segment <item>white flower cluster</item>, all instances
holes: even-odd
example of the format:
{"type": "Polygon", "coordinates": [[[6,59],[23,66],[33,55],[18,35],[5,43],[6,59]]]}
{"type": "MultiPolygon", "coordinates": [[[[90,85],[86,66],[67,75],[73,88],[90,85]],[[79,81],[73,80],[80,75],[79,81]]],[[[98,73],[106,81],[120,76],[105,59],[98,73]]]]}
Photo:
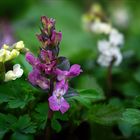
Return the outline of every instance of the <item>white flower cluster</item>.
{"type": "Polygon", "coordinates": [[[112,29],[111,30],[109,34],[109,39],[107,40],[100,40],[98,43],[98,49],[100,53],[100,54],[97,61],[101,66],[105,66],[106,67],[110,65],[112,61],[115,63],[112,63],[116,66],[117,66],[121,63],[122,59],[122,55],[120,50],[120,46],[123,45],[124,41],[124,36],[115,29],[114,28],[112,29]]]}
{"type": "Polygon", "coordinates": [[[16,64],[13,66],[13,70],[11,70],[5,73],[5,81],[4,79],[5,82],[13,80],[17,80],[16,79],[21,77],[23,74],[23,69],[19,68],[21,67],[20,64],[16,64]]]}
{"type": "Polygon", "coordinates": [[[120,46],[122,46],[124,42],[124,38],[123,34],[120,33],[117,29],[113,28],[111,24],[108,22],[106,17],[104,13],[104,12],[99,4],[93,4],[91,8],[87,13],[83,15],[82,19],[83,23],[83,27],[88,31],[98,34],[104,34],[108,36],[108,40],[100,40],[98,43],[98,49],[100,53],[99,57],[97,61],[101,66],[105,66],[106,67],[110,65],[112,63],[116,66],[117,66],[121,63],[122,59],[122,55],[120,50],[120,46]]]}

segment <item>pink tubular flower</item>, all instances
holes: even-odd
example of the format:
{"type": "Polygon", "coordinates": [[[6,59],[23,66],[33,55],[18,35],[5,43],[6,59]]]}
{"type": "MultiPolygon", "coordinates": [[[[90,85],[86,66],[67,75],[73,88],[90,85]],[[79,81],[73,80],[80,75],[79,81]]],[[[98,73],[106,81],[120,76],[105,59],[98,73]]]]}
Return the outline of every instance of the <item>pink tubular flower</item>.
{"type": "Polygon", "coordinates": [[[68,103],[64,98],[63,95],[66,94],[66,93],[68,89],[68,83],[63,80],[57,83],[56,84],[55,90],[53,91],[53,95],[47,100],[49,100],[49,104],[50,108],[54,111],[59,111],[60,109],[61,113],[65,113],[69,108],[70,107],[68,103]]]}
{"type": "Polygon", "coordinates": [[[81,67],[79,66],[81,65],[75,64],[73,65],[72,65],[69,71],[63,71],[59,69],[58,70],[57,68],[55,74],[56,72],[57,76],[58,81],[60,81],[67,78],[72,78],[78,76],[82,71],[81,67]]]}
{"type": "Polygon", "coordinates": [[[44,77],[43,77],[38,69],[33,69],[33,71],[29,73],[28,78],[30,83],[34,86],[38,86],[42,89],[44,90],[48,89],[50,85],[48,80],[44,77]]]}
{"type": "Polygon", "coordinates": [[[34,67],[35,66],[39,63],[40,63],[39,59],[35,57],[32,53],[28,52],[26,54],[26,61],[34,67]]]}
{"type": "Polygon", "coordinates": [[[40,52],[40,56],[41,60],[47,64],[50,64],[53,59],[55,59],[55,57],[53,55],[52,51],[42,49],[40,52]]]}

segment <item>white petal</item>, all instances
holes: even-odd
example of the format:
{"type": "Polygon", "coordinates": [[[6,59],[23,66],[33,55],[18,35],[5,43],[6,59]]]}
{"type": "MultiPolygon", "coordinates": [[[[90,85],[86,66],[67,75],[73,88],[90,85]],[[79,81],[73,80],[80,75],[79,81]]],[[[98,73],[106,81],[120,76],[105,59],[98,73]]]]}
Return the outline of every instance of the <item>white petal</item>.
{"type": "Polygon", "coordinates": [[[16,77],[12,70],[8,71],[5,75],[5,81],[4,79],[5,82],[13,80],[17,79],[16,78],[16,77]]]}
{"type": "Polygon", "coordinates": [[[5,81],[4,79],[5,82],[9,81],[14,80],[21,77],[23,74],[23,70],[21,69],[19,64],[15,64],[13,67],[13,72],[12,70],[8,71],[5,75],[5,81]]]}
{"type": "Polygon", "coordinates": [[[15,64],[13,67],[13,71],[17,78],[20,78],[23,74],[23,69],[19,68],[21,67],[20,64],[15,64]]]}
{"type": "Polygon", "coordinates": [[[110,43],[111,43],[115,46],[123,45],[124,41],[124,37],[123,34],[122,34],[115,29],[112,29],[111,34],[110,32],[109,39],[110,43]]]}
{"type": "Polygon", "coordinates": [[[111,25],[103,22],[97,21],[95,21],[91,26],[91,31],[96,32],[94,33],[98,33],[101,34],[99,33],[109,34],[111,30],[111,25]]]}

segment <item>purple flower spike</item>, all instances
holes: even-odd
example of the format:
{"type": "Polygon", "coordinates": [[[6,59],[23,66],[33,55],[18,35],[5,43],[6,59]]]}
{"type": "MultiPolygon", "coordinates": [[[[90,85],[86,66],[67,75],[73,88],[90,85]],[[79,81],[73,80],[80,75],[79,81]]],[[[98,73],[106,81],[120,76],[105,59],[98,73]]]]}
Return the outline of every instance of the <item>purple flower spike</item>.
{"type": "MultiPolygon", "coordinates": [[[[76,64],[70,67],[70,64],[68,60],[64,57],[59,57],[59,52],[60,48],[59,46],[62,39],[62,34],[61,32],[57,32],[55,28],[55,20],[51,18],[45,17],[47,16],[42,16],[41,19],[42,26],[40,29],[41,33],[36,35],[38,39],[41,43],[41,45],[38,57],[36,57],[32,54],[28,52],[26,55],[26,61],[31,65],[32,65],[33,70],[29,73],[28,78],[29,81],[33,86],[38,87],[44,90],[48,93],[49,92],[48,96],[48,100],[50,108],[53,111],[61,111],[62,114],[66,112],[70,107],[69,103],[65,100],[64,95],[67,93],[68,89],[68,83],[69,79],[79,75],[82,71],[80,65],[76,64]]],[[[68,94],[67,98],[72,96],[68,94]]]]}
{"type": "Polygon", "coordinates": [[[49,88],[49,84],[50,85],[48,80],[42,76],[39,70],[38,69],[34,69],[33,71],[29,73],[28,78],[30,83],[34,86],[38,86],[44,90],[49,88]]]}
{"type": "Polygon", "coordinates": [[[69,108],[70,107],[68,103],[64,98],[63,95],[66,94],[66,93],[68,89],[68,83],[63,80],[57,83],[56,84],[55,91],[54,89],[53,94],[49,99],[49,104],[50,108],[54,111],[59,111],[60,109],[61,113],[65,113],[69,108]]]}
{"type": "Polygon", "coordinates": [[[72,78],[78,76],[82,71],[81,67],[79,66],[81,65],[75,64],[73,65],[72,65],[69,71],[63,71],[59,69],[56,69],[55,73],[57,74],[57,79],[60,81],[67,78],[72,78]]]}

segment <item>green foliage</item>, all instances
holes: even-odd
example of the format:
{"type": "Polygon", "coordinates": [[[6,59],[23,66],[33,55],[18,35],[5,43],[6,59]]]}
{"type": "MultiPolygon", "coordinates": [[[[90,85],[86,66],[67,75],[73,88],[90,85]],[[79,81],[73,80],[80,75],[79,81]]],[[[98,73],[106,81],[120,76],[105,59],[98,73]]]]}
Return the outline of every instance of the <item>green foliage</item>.
{"type": "Polygon", "coordinates": [[[16,132],[14,133],[13,133],[10,140],[33,140],[33,136],[31,135],[24,134],[16,132]]]}
{"type": "Polygon", "coordinates": [[[120,106],[114,106],[110,104],[107,105],[103,104],[96,104],[98,105],[94,105],[90,111],[88,112],[89,118],[89,120],[100,124],[109,125],[119,122],[121,120],[121,116],[123,111],[123,108],[120,106]]]}
{"type": "Polygon", "coordinates": [[[52,119],[51,126],[56,132],[60,132],[62,128],[61,127],[60,122],[59,124],[58,120],[54,119],[52,119]]]}
{"type": "Polygon", "coordinates": [[[47,102],[43,103],[40,103],[36,106],[35,111],[32,115],[34,119],[35,123],[36,122],[38,130],[39,129],[40,130],[44,129],[47,121],[47,118],[48,106],[47,102]]]}
{"type": "Polygon", "coordinates": [[[131,108],[128,109],[127,108],[123,114],[122,119],[122,120],[132,125],[135,125],[140,124],[140,110],[131,108]]]}
{"type": "Polygon", "coordinates": [[[30,119],[29,115],[23,115],[25,116],[20,116],[16,123],[12,125],[12,129],[15,131],[27,134],[35,133],[37,131],[35,130],[36,128],[35,124],[31,122],[31,117],[30,119]]]}
{"type": "Polygon", "coordinates": [[[12,126],[16,121],[17,120],[16,117],[10,114],[5,115],[5,114],[0,113],[0,139],[2,139],[5,134],[6,133],[10,130],[12,126]]]}
{"type": "Polygon", "coordinates": [[[51,126],[56,132],[60,132],[62,128],[61,123],[60,125],[60,120],[61,122],[64,121],[68,121],[68,116],[66,114],[62,114],[59,112],[55,112],[54,116],[53,117],[51,122],[51,126]]]}
{"type": "Polygon", "coordinates": [[[81,90],[78,90],[78,95],[74,96],[69,99],[71,101],[72,100],[79,101],[77,102],[83,105],[88,108],[90,108],[90,105],[94,102],[102,100],[105,98],[103,94],[103,93],[100,92],[96,89],[85,89],[81,90]]]}
{"type": "Polygon", "coordinates": [[[25,81],[23,81],[19,79],[15,80],[17,81],[12,81],[5,83],[1,85],[0,86],[0,103],[8,102],[6,103],[8,103],[8,107],[11,108],[21,108],[21,109],[25,107],[30,101],[34,100],[34,96],[33,96],[32,92],[34,92],[34,89],[32,88],[33,91],[31,91],[31,86],[25,81]]]}
{"type": "Polygon", "coordinates": [[[14,116],[10,114],[5,115],[5,114],[0,113],[0,138],[2,139],[5,134],[10,130],[16,133],[13,134],[13,140],[16,134],[17,135],[22,135],[34,133],[36,132],[36,128],[35,124],[31,122],[31,118],[27,115],[21,116],[18,118],[17,118],[14,116]]]}
{"type": "MultiPolygon", "coordinates": [[[[62,115],[61,113],[55,111],[51,125],[56,132],[62,131],[63,135],[64,122],[78,124],[72,128],[67,127],[70,132],[75,131],[76,127],[86,120],[90,124],[91,130],[91,134],[94,140],[104,140],[102,139],[113,140],[123,139],[130,140],[135,140],[139,139],[140,131],[140,52],[140,40],[139,42],[140,34],[140,18],[139,1],[128,2],[128,0],[121,1],[117,1],[117,6],[114,1],[106,2],[106,0],[101,0],[99,1],[108,17],[111,16],[115,8],[119,6],[123,6],[129,10],[130,20],[128,24],[123,28],[115,27],[125,35],[125,42],[124,46],[121,50],[123,51],[123,63],[118,67],[114,67],[112,71],[112,90],[109,98],[104,97],[104,92],[107,92],[106,76],[107,72],[107,68],[101,68],[96,62],[98,53],[97,52],[97,42],[100,37],[98,37],[94,34],[87,33],[82,28],[81,17],[84,12],[84,9],[87,9],[90,2],[84,0],[73,1],[64,0],[54,1],[49,0],[45,1],[40,1],[34,4],[25,15],[18,21],[13,21],[12,23],[16,38],[25,42],[26,47],[37,54],[37,50],[40,45],[36,39],[35,34],[39,32],[39,27],[40,25],[39,20],[40,16],[45,15],[55,18],[57,23],[57,29],[62,31],[63,36],[61,44],[61,55],[67,56],[74,63],[78,63],[82,65],[83,73],[78,78],[71,80],[71,85],[76,89],[84,89],[82,90],[69,90],[69,96],[65,96],[71,107],[67,114],[62,115]],[[106,126],[110,124],[110,128],[106,126]]],[[[47,94],[37,90],[27,83],[27,73],[32,69],[25,60],[24,55],[13,61],[15,63],[19,63],[21,64],[25,74],[22,79],[0,84],[0,139],[11,130],[12,132],[11,140],[33,140],[35,134],[38,134],[43,131],[47,122],[47,113],[48,109],[47,98],[47,94]]],[[[18,2],[15,0],[12,1],[8,0],[0,0],[1,14],[0,12],[1,18],[6,16],[10,19],[17,18],[16,15],[22,15],[31,4],[33,0],[18,2]]],[[[61,68],[68,69],[70,63],[65,59],[63,57],[63,62],[60,66],[61,68]],[[67,64],[67,68],[63,66],[67,64]]]]}

